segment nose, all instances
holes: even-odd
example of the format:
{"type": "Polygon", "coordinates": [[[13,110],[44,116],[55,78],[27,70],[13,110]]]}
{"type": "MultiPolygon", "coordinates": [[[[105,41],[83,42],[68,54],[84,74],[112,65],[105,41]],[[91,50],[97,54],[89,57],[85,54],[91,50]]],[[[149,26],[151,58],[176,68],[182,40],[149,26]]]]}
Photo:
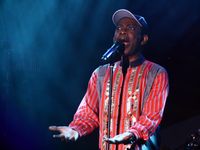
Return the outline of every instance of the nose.
{"type": "Polygon", "coordinates": [[[126,30],[127,29],[123,28],[120,30],[120,34],[126,34],[126,30]]]}
{"type": "Polygon", "coordinates": [[[121,31],[120,33],[119,40],[121,41],[125,41],[127,39],[127,35],[126,31],[121,31]]]}

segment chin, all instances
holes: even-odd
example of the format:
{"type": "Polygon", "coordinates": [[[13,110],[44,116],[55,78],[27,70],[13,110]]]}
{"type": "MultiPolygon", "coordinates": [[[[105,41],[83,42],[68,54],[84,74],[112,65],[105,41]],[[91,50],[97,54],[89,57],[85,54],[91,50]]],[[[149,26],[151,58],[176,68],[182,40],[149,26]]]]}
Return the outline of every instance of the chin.
{"type": "Polygon", "coordinates": [[[130,56],[134,54],[134,51],[128,49],[124,51],[124,55],[126,56],[130,56]]]}
{"type": "Polygon", "coordinates": [[[125,48],[124,53],[125,56],[130,55],[128,54],[132,51],[128,48],[125,48]]]}
{"type": "Polygon", "coordinates": [[[134,49],[130,47],[128,49],[127,47],[124,51],[124,55],[127,56],[132,56],[136,55],[141,52],[141,49],[139,48],[134,48],[134,49]]]}

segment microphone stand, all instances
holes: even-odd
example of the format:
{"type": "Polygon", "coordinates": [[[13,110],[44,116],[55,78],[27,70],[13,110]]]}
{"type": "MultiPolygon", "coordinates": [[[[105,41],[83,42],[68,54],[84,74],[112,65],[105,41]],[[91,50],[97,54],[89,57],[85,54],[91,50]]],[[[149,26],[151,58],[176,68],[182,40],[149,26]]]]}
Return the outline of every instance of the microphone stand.
{"type": "MultiPolygon", "coordinates": [[[[114,63],[118,57],[120,57],[122,54],[124,50],[125,46],[124,44],[118,41],[116,41],[112,46],[112,47],[108,49],[106,53],[103,55],[101,59],[105,60],[106,61],[110,61],[109,70],[110,68],[110,76],[109,93],[108,110],[108,121],[107,128],[108,130],[107,137],[110,138],[110,134],[111,118],[111,113],[112,97],[112,91],[113,77],[113,73],[114,63]]],[[[110,148],[110,144],[108,143],[106,143],[106,150],[109,150],[110,148]]]]}
{"type": "MultiPolygon", "coordinates": [[[[107,135],[109,139],[110,137],[110,132],[111,118],[111,112],[112,98],[112,90],[113,76],[113,71],[114,63],[110,63],[109,70],[110,68],[110,78],[109,91],[109,95],[108,110],[108,126],[107,124],[108,131],[108,135],[107,135]]],[[[110,144],[108,143],[106,143],[106,150],[109,150],[110,146],[110,144]]]]}
{"type": "MultiPolygon", "coordinates": [[[[114,62],[110,63],[109,70],[110,68],[110,78],[109,93],[108,111],[108,123],[107,127],[108,129],[108,133],[107,135],[109,139],[110,137],[110,131],[111,119],[111,115],[112,99],[112,88],[113,78],[113,74],[114,62]]],[[[125,78],[125,76],[127,71],[128,65],[129,67],[129,62],[127,58],[125,56],[121,56],[122,68],[122,70],[124,78],[125,78]]],[[[109,150],[110,146],[110,145],[108,142],[106,145],[106,150],[109,150]]],[[[122,96],[123,88],[122,89],[120,97],[120,106],[121,104],[122,96]]],[[[124,84],[124,79],[123,81],[122,88],[124,84]]],[[[117,130],[119,130],[119,127],[117,127],[117,130]]],[[[118,122],[119,120],[121,118],[118,118],[118,122]]],[[[120,116],[120,112],[119,111],[119,116],[120,116]]],[[[121,109],[118,110],[120,111],[121,109]]]]}

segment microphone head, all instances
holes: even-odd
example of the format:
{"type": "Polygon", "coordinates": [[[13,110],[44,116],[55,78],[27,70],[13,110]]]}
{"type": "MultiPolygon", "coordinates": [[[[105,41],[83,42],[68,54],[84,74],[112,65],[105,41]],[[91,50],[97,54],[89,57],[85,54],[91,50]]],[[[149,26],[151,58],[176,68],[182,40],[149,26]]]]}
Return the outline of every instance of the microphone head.
{"type": "Polygon", "coordinates": [[[123,54],[125,47],[125,46],[122,42],[116,41],[115,41],[111,47],[105,52],[101,59],[105,61],[112,62],[112,63],[120,59],[123,54]]]}
{"type": "Polygon", "coordinates": [[[117,49],[119,52],[119,53],[123,54],[125,47],[124,43],[123,43],[119,41],[115,41],[114,43],[117,47],[117,49]]]}

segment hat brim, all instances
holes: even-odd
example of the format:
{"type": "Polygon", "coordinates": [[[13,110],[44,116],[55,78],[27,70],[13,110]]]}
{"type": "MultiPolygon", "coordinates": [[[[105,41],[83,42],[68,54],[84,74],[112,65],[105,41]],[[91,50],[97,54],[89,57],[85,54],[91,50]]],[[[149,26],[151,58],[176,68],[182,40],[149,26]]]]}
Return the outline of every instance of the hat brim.
{"type": "Polygon", "coordinates": [[[133,14],[129,11],[125,9],[120,9],[118,10],[113,14],[112,19],[113,23],[117,26],[118,22],[123,18],[127,17],[133,19],[142,27],[142,25],[137,19],[134,14],[133,14]]]}

